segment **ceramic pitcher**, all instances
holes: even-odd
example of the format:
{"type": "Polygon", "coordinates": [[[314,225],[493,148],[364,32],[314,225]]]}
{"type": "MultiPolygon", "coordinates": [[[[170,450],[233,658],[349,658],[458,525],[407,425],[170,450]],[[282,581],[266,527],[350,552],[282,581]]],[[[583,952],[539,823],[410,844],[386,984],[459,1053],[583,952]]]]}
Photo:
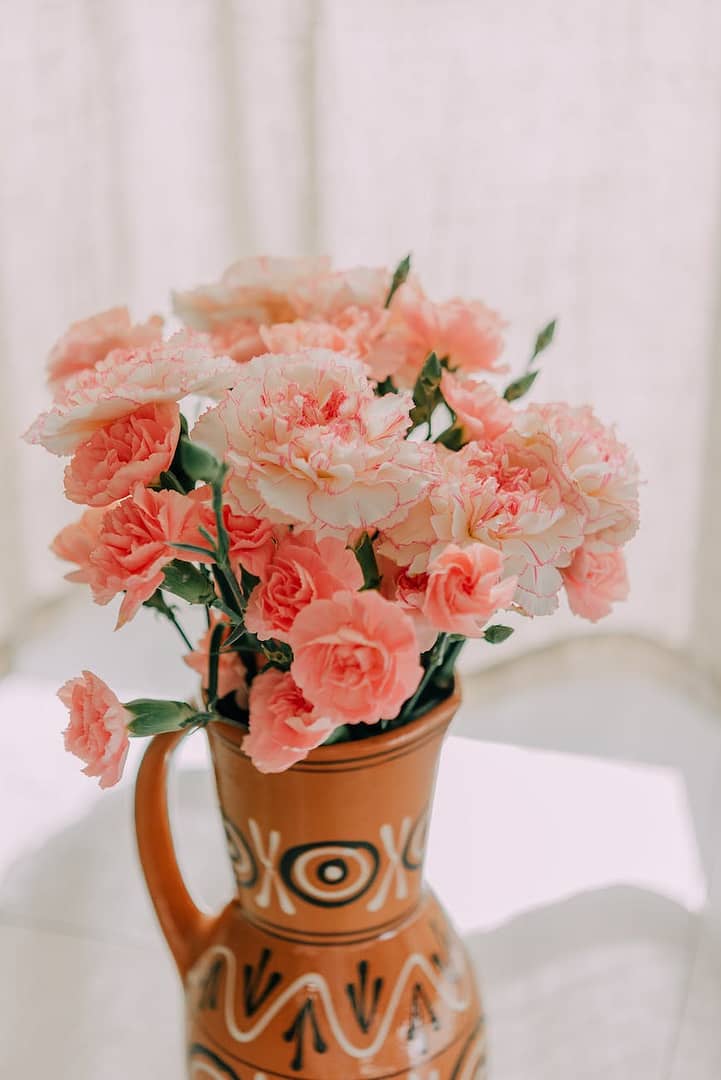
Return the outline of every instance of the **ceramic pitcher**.
{"type": "Polygon", "coordinates": [[[155,908],[185,986],[188,1076],[193,1080],[382,1080],[479,1080],[485,1076],[484,1027],[469,957],[436,898],[423,884],[424,853],[441,740],[459,701],[456,695],[411,724],[371,738],[321,747],[283,774],[261,775],[241,750],[242,728],[216,722],[207,728],[230,858],[237,888],[233,900],[214,918],[198,911],[182,882],[173,849],[166,804],[166,775],[169,756],[182,735],[157,735],[147,750],[137,780],[136,815],[140,857],[155,908]]]}

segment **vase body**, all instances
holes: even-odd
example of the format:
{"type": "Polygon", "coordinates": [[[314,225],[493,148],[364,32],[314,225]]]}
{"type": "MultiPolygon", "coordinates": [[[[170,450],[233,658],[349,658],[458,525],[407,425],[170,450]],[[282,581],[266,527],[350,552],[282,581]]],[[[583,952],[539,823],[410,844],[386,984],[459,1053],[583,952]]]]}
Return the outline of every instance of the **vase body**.
{"type": "Polygon", "coordinates": [[[193,917],[187,905],[174,914],[166,882],[158,888],[149,850],[143,851],[142,769],[139,777],[141,854],[155,904],[185,982],[189,1077],[196,1080],[278,1080],[295,1077],[317,1080],[381,1080],[478,1080],[485,1076],[484,1031],[474,978],[467,954],[435,897],[423,885],[424,850],[441,740],[458,702],[452,698],[412,724],[374,738],[322,747],[285,773],[261,775],[241,750],[242,731],[228,724],[213,724],[208,730],[220,805],[238,892],[218,918],[193,917]]]}

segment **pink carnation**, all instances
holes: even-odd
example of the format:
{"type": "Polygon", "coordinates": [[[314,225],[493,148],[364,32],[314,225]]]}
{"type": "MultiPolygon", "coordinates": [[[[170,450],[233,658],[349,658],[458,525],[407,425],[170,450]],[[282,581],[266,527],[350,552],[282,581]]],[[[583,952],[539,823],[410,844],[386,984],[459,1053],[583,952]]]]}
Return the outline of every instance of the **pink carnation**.
{"type": "Polygon", "coordinates": [[[469,371],[503,371],[498,361],[503,348],[502,332],[504,324],[499,315],[479,301],[465,301],[457,298],[436,304],[427,298],[417,284],[409,282],[398,289],[391,304],[391,318],[381,346],[389,357],[394,356],[396,361],[386,358],[386,366],[394,366],[394,377],[399,385],[412,387],[430,351],[435,352],[439,358],[449,358],[451,365],[469,371]]]}
{"type": "Polygon", "coordinates": [[[150,403],[94,432],[90,439],[79,446],[65,472],[65,494],[71,501],[92,506],[106,506],[128,495],[138,482],[145,485],[156,482],[161,472],[170,468],[180,434],[180,415],[178,405],[174,402],[150,403]]]}
{"type": "Polygon", "coordinates": [[[279,523],[295,523],[346,535],[350,530],[371,527],[407,512],[425,485],[419,444],[406,441],[411,403],[409,395],[376,396],[358,361],[326,350],[309,350],[288,356],[266,354],[239,368],[236,386],[223,402],[201,416],[192,436],[229,464],[228,490],[234,512],[252,514],[279,523]]]}
{"type": "Polygon", "coordinates": [[[287,642],[297,615],[315,599],[332,597],[336,592],[348,589],[361,589],[363,577],[355,555],[345,547],[344,542],[333,537],[317,540],[309,533],[297,534],[291,533],[280,542],[260,584],[251,593],[246,612],[246,626],[262,640],[273,638],[287,642]]]}
{"type": "Polygon", "coordinates": [[[79,568],[67,574],[65,579],[79,583],[87,583],[91,580],[92,568],[90,557],[98,542],[106,508],[91,508],[85,511],[79,520],[64,527],[57,535],[51,545],[51,549],[60,559],[74,564],[79,568]]]}
{"type": "Polygon", "coordinates": [[[244,323],[247,331],[253,326],[290,321],[301,313],[294,292],[302,283],[328,272],[330,264],[328,258],[285,258],[259,257],[240,260],[227,268],[218,282],[189,291],[173,293],[173,308],[185,324],[199,330],[215,332],[230,324],[236,324],[236,329],[244,323]]]}
{"type": "Polygon", "coordinates": [[[215,397],[234,384],[238,368],[229,358],[213,356],[206,340],[186,333],[175,334],[169,341],[127,352],[115,351],[91,369],[82,371],[67,381],[62,396],[50,410],[40,415],[25,435],[27,441],[41,444],[56,455],[70,455],[99,429],[151,402],[177,402],[191,393],[215,397]]]}
{"type": "Polygon", "coordinates": [[[450,544],[431,562],[423,606],[424,615],[438,630],[473,637],[481,637],[485,624],[496,611],[511,604],[516,590],[516,578],[503,579],[503,558],[499,552],[483,544],[479,543],[463,548],[450,544]]]}
{"type": "Polygon", "coordinates": [[[481,382],[458,373],[454,373],[444,370],[441,379],[441,391],[446,402],[456,415],[456,424],[461,430],[464,441],[476,440],[481,441],[490,441],[495,439],[511,426],[515,414],[510,406],[487,381],[481,382]]]}
{"type": "MultiPolygon", "coordinates": [[[[132,495],[105,511],[97,543],[90,554],[89,580],[95,601],[104,605],[120,592],[125,592],[118,616],[117,629],[132,619],[141,605],[162,585],[164,567],[174,558],[189,559],[185,551],[172,547],[176,543],[203,545],[204,541],[197,529],[202,520],[202,505],[199,501],[174,491],[155,491],[138,485],[132,495]]],[[[199,557],[192,555],[194,561],[199,557]]]]}
{"type": "Polygon", "coordinates": [[[339,724],[365,722],[371,724],[381,719],[393,719],[417,687],[423,672],[419,660],[419,648],[411,619],[377,592],[369,591],[338,593],[333,598],[312,601],[296,618],[290,638],[294,656],[291,672],[304,695],[323,713],[339,724]]]}
{"type": "Polygon", "coordinates": [[[624,600],[628,597],[629,587],[624,556],[620,551],[598,552],[585,546],[577,550],[569,567],[562,570],[563,581],[571,610],[578,615],[595,622],[609,614],[613,603],[624,600]]]}
{"type": "Polygon", "coordinates": [[[249,733],[243,741],[243,749],[261,772],[270,773],[283,771],[307,756],[308,752],[326,740],[336,725],[310,704],[303,695],[290,673],[271,668],[256,676],[252,683],[249,698],[249,733]]]}
{"type": "MultiPolygon", "coordinates": [[[[219,655],[218,668],[217,694],[220,699],[235,691],[235,699],[240,708],[246,708],[248,698],[247,681],[247,670],[239,654],[234,651],[221,651],[219,655]]],[[[223,617],[214,613],[212,619],[211,625],[198,642],[194,651],[185,655],[183,659],[186,665],[198,673],[201,678],[201,684],[204,690],[208,690],[209,668],[209,655],[212,635],[215,627],[225,621],[223,617]]],[[[221,649],[230,634],[230,626],[227,622],[221,641],[221,649]]]]}
{"type": "Polygon", "coordinates": [[[86,766],[82,771],[90,777],[97,777],[101,788],[109,788],[121,779],[129,744],[127,728],[132,718],[109,687],[97,676],[86,670],[81,676],[70,680],[58,691],[58,696],[70,713],[69,725],[64,732],[65,748],[84,761],[86,766]]]}
{"type": "Polygon", "coordinates": [[[94,367],[115,349],[131,349],[150,345],[162,338],[163,319],[158,316],[151,317],[145,324],[132,325],[127,307],[118,307],[103,312],[84,320],[73,323],[52,349],[47,360],[48,379],[55,388],[59,387],[62,381],[82,370],[94,367]]]}
{"type": "Polygon", "coordinates": [[[629,448],[618,440],[613,430],[603,425],[589,407],[571,407],[563,402],[530,407],[518,417],[517,424],[524,433],[547,432],[557,445],[565,473],[580,492],[586,512],[585,531],[588,543],[598,552],[612,552],[633,537],[638,528],[639,518],[638,490],[639,486],[638,466],[629,448]]]}

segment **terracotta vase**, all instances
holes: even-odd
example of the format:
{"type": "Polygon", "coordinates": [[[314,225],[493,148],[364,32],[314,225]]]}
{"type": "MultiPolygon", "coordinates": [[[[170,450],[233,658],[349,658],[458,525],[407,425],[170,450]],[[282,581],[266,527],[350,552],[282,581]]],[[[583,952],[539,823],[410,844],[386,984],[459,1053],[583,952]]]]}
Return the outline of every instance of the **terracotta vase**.
{"type": "Polygon", "coordinates": [[[469,957],[436,898],[423,884],[424,850],[441,741],[459,700],[455,696],[408,726],[365,740],[322,747],[285,773],[262,776],[241,751],[242,731],[221,722],[208,728],[220,803],[237,889],[235,897],[217,918],[200,913],[183,885],[172,847],[166,804],[167,759],[181,737],[177,734],[156,736],[147,751],[137,780],[136,817],[140,856],[155,908],[184,983],[186,995],[188,1072],[192,1080],[271,1080],[293,1077],[340,1080],[393,1078],[397,1080],[477,1080],[485,1076],[484,1028],[469,957]]]}

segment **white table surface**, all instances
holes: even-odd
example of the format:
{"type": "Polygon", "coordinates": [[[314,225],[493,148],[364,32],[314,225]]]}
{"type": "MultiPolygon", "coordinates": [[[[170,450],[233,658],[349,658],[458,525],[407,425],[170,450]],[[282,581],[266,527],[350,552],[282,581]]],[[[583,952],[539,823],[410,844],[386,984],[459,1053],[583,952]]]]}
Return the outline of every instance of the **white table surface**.
{"type": "MultiPolygon", "coordinates": [[[[469,941],[484,993],[490,1032],[491,1080],[718,1080],[721,1075],[721,901],[717,860],[721,830],[721,723],[711,710],[640,675],[600,675],[516,689],[490,705],[483,701],[483,680],[474,682],[443,753],[428,861],[428,876],[469,941]],[[476,856],[460,858],[458,835],[476,856]]],[[[132,780],[141,747],[134,746],[127,777],[119,788],[105,794],[79,773],[77,762],[63,751],[59,734],[66,714],[53,695],[58,682],[18,673],[0,681],[0,1077],[38,1080],[182,1080],[181,991],[154,919],[135,858],[131,810],[132,780]]],[[[201,735],[184,751],[172,793],[181,859],[195,896],[210,909],[219,906],[231,886],[201,735]]]]}

